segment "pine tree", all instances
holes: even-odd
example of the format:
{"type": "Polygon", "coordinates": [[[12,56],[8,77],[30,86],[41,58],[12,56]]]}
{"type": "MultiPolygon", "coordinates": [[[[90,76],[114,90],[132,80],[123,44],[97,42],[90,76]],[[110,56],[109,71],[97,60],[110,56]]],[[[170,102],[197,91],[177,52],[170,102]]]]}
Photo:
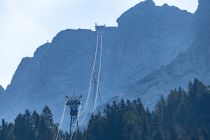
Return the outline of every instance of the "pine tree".
{"type": "Polygon", "coordinates": [[[40,124],[41,119],[40,115],[35,111],[32,113],[33,123],[34,136],[36,140],[40,137],[39,135],[39,133],[40,135],[39,130],[41,123],[40,124]]]}
{"type": "Polygon", "coordinates": [[[53,116],[51,111],[47,105],[43,110],[41,114],[40,127],[40,136],[41,140],[52,140],[54,138],[56,133],[55,132],[55,127],[54,127],[55,125],[53,123],[53,116]]]}
{"type": "Polygon", "coordinates": [[[53,116],[51,111],[47,105],[43,110],[41,116],[43,120],[44,121],[47,128],[52,128],[53,126],[53,116]]]}
{"type": "Polygon", "coordinates": [[[20,114],[16,117],[15,122],[14,132],[15,136],[15,140],[23,140],[25,136],[24,133],[25,135],[25,124],[24,126],[25,123],[24,118],[22,114],[20,114]]]}
{"type": "Polygon", "coordinates": [[[9,123],[5,122],[5,120],[3,119],[0,126],[0,136],[1,140],[15,140],[14,133],[13,134],[14,125],[11,123],[7,124],[9,123]]]}

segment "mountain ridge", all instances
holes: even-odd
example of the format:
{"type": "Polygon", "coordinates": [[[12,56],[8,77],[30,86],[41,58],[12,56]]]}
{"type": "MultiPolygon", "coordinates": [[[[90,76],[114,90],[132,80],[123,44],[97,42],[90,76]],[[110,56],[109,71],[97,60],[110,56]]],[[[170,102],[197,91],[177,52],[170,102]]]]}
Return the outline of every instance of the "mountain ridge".
{"type": "Polygon", "coordinates": [[[4,94],[4,89],[0,84],[0,95],[3,94],[4,94]]]}
{"type": "MultiPolygon", "coordinates": [[[[133,83],[143,78],[154,70],[159,68],[163,65],[167,65],[177,57],[177,55],[189,48],[191,43],[191,33],[189,33],[190,27],[188,26],[192,21],[192,14],[175,8],[171,8],[165,5],[161,7],[150,4],[151,0],[148,0],[139,4],[140,8],[136,10],[129,10],[118,18],[118,27],[106,27],[103,42],[104,50],[102,64],[102,70],[101,85],[100,89],[104,103],[109,101],[112,97],[124,95],[128,86],[133,83]],[[151,6],[146,7],[147,11],[141,9],[145,3],[151,6]],[[176,22],[179,26],[175,26],[176,22]]],[[[3,118],[10,119],[18,113],[26,108],[40,110],[46,105],[50,105],[57,121],[62,111],[63,104],[65,99],[65,95],[72,95],[75,91],[77,95],[83,94],[85,99],[86,96],[96,41],[96,31],[81,29],[75,30],[69,29],[60,32],[53,38],[52,42],[44,44],[36,50],[33,57],[28,57],[23,59],[17,69],[8,88],[6,89],[7,97],[3,98],[8,101],[0,103],[8,108],[2,108],[0,114],[3,118]],[[15,109],[8,102],[16,104],[15,109]]]]}
{"type": "MultiPolygon", "coordinates": [[[[188,81],[192,81],[195,77],[201,80],[206,84],[210,84],[210,57],[210,42],[209,38],[210,32],[210,28],[206,25],[210,25],[210,16],[207,14],[210,9],[210,5],[208,5],[209,1],[201,0],[199,1],[203,3],[201,3],[198,8],[194,15],[193,27],[194,31],[193,36],[193,40],[192,44],[190,48],[185,51],[187,52],[182,53],[173,61],[167,65],[163,66],[159,69],[153,72],[135,84],[132,85],[128,90],[128,91],[132,90],[134,96],[138,96],[142,98],[147,107],[152,108],[155,102],[159,99],[161,94],[167,96],[171,89],[188,84],[188,81]]],[[[127,96],[133,96],[128,94],[127,96]]]]}

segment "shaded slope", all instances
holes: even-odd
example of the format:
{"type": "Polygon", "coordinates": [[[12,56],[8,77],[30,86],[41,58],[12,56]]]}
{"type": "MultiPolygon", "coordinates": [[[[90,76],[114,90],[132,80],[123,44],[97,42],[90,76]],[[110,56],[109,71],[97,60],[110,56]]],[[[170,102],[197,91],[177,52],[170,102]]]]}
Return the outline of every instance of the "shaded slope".
{"type": "Polygon", "coordinates": [[[176,88],[181,85],[187,85],[188,81],[193,80],[195,77],[203,81],[207,84],[210,84],[210,38],[209,40],[210,32],[210,2],[207,0],[200,0],[198,9],[194,15],[193,30],[193,42],[191,47],[185,52],[180,54],[173,62],[166,66],[161,67],[160,69],[153,72],[142,80],[130,87],[130,90],[132,90],[133,94],[127,96],[138,96],[142,97],[144,102],[147,106],[152,108],[157,100],[158,100],[161,94],[167,95],[171,89],[176,88]]]}

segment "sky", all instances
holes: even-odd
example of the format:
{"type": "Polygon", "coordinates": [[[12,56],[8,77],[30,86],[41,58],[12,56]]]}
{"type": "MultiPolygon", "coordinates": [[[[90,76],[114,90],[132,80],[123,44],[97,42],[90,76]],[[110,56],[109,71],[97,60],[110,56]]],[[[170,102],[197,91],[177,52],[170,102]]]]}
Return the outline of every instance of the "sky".
{"type": "MultiPolygon", "coordinates": [[[[143,0],[0,0],[0,84],[5,88],[9,84],[16,69],[20,62],[23,57],[32,57],[36,49],[41,45],[52,39],[59,31],[71,28],[72,29],[82,28],[89,29],[94,29],[94,23],[102,24],[106,24],[108,26],[117,26],[116,19],[124,12],[131,7],[143,0]]],[[[166,3],[169,5],[173,5],[181,9],[186,10],[193,13],[197,9],[198,1],[196,0],[154,0],[156,5],[160,6],[166,3]]]]}

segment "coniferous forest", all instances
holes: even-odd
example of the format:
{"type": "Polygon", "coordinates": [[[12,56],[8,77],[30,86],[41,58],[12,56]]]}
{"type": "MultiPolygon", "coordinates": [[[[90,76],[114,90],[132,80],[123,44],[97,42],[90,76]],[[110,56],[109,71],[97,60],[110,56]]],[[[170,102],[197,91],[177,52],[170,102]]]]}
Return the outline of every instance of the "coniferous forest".
{"type": "MultiPolygon", "coordinates": [[[[172,92],[165,98],[161,97],[154,110],[152,111],[145,109],[140,99],[137,99],[133,101],[126,100],[122,100],[119,102],[113,102],[112,104],[108,104],[104,110],[91,116],[87,128],[83,131],[77,133],[76,140],[210,140],[210,87],[205,85],[199,80],[195,79],[193,83],[189,82],[189,89],[186,91],[181,88],[170,91],[172,92]]],[[[0,130],[0,140],[53,140],[58,129],[58,125],[53,122],[53,115],[49,108],[45,107],[40,115],[37,111],[31,112],[27,109],[24,114],[19,114],[14,121],[14,123],[8,123],[3,120],[1,121],[0,130]]],[[[68,133],[60,132],[59,140],[69,140],[70,137],[68,133]]]]}

